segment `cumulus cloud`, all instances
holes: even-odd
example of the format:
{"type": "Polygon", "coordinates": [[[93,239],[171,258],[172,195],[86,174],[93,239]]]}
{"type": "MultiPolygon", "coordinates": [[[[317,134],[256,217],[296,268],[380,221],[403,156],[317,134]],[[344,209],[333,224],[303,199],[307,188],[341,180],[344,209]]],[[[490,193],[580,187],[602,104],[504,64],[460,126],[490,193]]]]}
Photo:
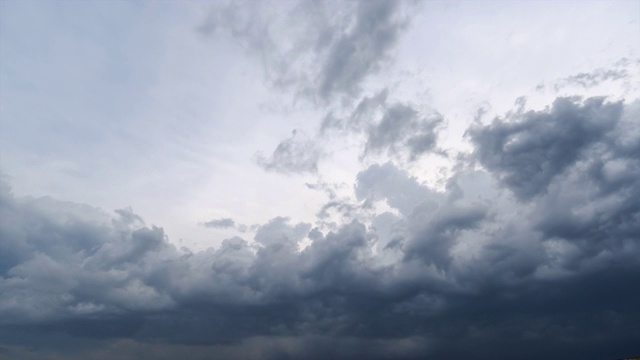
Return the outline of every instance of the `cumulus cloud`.
{"type": "Polygon", "coordinates": [[[0,186],[0,329],[3,346],[0,357],[87,358],[140,356],[150,358],[178,353],[184,358],[218,357],[223,358],[269,358],[437,358],[468,357],[487,359],[506,356],[527,359],[550,357],[575,358],[622,358],[637,350],[640,267],[640,175],[638,103],[610,102],[600,98],[559,98],[546,110],[510,114],[487,125],[476,124],[469,132],[475,148],[473,154],[481,168],[460,166],[443,191],[432,189],[392,163],[371,166],[358,174],[355,195],[360,202],[385,202],[395,211],[376,214],[372,222],[351,220],[328,232],[309,224],[278,217],[258,227],[254,239],[229,238],[219,248],[195,252],[180,251],[168,242],[162,228],[146,224],[128,208],[112,214],[87,206],[45,198],[15,197],[6,186],[0,186]],[[83,340],[87,346],[72,351],[64,345],[83,340]]]}
{"type": "Polygon", "coordinates": [[[622,103],[609,103],[603,98],[590,98],[583,101],[578,98],[558,98],[551,107],[542,111],[517,112],[509,115],[504,119],[496,118],[490,126],[477,126],[470,129],[468,133],[475,147],[474,156],[490,171],[494,174],[522,200],[545,192],[549,184],[560,174],[571,166],[596,144],[602,141],[618,122],[622,112],[622,103]]]}

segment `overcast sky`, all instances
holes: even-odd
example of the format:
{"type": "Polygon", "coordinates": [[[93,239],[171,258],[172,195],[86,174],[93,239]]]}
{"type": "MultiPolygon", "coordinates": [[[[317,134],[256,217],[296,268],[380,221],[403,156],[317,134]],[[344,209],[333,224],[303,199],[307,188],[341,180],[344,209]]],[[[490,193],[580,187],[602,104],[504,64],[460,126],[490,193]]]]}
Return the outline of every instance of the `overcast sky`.
{"type": "Polygon", "coordinates": [[[0,2],[0,359],[477,359],[520,358],[613,359],[640,355],[640,40],[640,1],[192,1],[4,1],[0,2]]]}

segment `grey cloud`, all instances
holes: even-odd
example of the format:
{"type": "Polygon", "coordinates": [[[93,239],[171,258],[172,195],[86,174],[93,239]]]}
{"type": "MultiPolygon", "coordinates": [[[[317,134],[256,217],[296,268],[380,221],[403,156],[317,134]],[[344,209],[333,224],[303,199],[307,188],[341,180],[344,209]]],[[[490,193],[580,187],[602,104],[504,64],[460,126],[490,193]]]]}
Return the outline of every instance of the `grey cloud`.
{"type": "Polygon", "coordinates": [[[259,227],[258,231],[255,237],[256,241],[264,246],[287,246],[294,249],[296,244],[306,236],[310,229],[310,224],[300,223],[293,227],[289,226],[288,223],[289,219],[281,217],[279,217],[270,221],[269,223],[259,227]]]}
{"type": "MultiPolygon", "coordinates": [[[[634,67],[640,66],[640,59],[634,59],[622,58],[609,66],[595,69],[591,71],[578,73],[561,79],[554,84],[553,85],[554,90],[558,91],[565,87],[575,85],[587,89],[592,88],[606,82],[619,83],[627,83],[634,78],[633,77],[630,72],[632,72],[634,67]]],[[[544,88],[543,84],[539,85],[539,88],[544,88]]]]}
{"type": "Polygon", "coordinates": [[[39,352],[28,349],[9,347],[0,352],[0,359],[11,359],[58,360],[62,358],[71,360],[78,359],[104,360],[119,359],[146,359],[167,360],[179,358],[186,359],[208,359],[214,354],[216,359],[250,359],[263,360],[296,359],[349,359],[356,355],[369,359],[419,359],[427,353],[428,347],[422,337],[410,337],[399,339],[368,339],[352,337],[338,339],[326,336],[307,336],[301,337],[287,336],[269,337],[263,336],[250,338],[237,343],[209,345],[193,345],[153,344],[129,340],[122,340],[100,343],[99,348],[84,348],[75,351],[39,352]]]}
{"type": "Polygon", "coordinates": [[[409,153],[409,159],[414,160],[424,153],[435,150],[437,141],[437,135],[434,129],[444,120],[438,115],[428,119],[419,117],[418,113],[412,108],[405,105],[397,104],[386,109],[384,115],[378,124],[369,127],[368,132],[368,137],[365,152],[386,150],[392,153],[396,153],[403,149],[407,149],[409,153]]]}
{"type": "Polygon", "coordinates": [[[115,213],[119,215],[119,221],[125,225],[126,226],[134,225],[137,224],[144,225],[144,221],[139,215],[135,214],[131,208],[127,208],[125,209],[119,209],[115,210],[115,213]]]}
{"type": "Polygon", "coordinates": [[[564,79],[564,82],[568,84],[576,84],[586,88],[592,87],[601,83],[608,80],[618,80],[626,78],[628,76],[628,72],[623,69],[598,69],[592,72],[584,72],[573,75],[564,79]]]}
{"type": "Polygon", "coordinates": [[[493,173],[461,167],[444,191],[433,190],[391,163],[371,166],[360,174],[354,190],[359,201],[385,201],[399,213],[377,214],[372,227],[353,220],[330,232],[280,217],[258,227],[255,239],[230,238],[218,248],[192,253],[178,250],[168,242],[162,229],[135,221],[130,210],[109,214],[91,207],[45,198],[17,198],[3,185],[0,191],[0,358],[168,358],[179,354],[184,358],[389,358],[465,358],[490,359],[505,356],[527,359],[558,357],[570,359],[620,358],[637,354],[640,265],[640,176],[640,159],[634,151],[640,142],[637,130],[638,104],[608,104],[597,99],[583,102],[561,99],[548,112],[524,113],[513,123],[498,122],[475,128],[476,156],[490,148],[491,159],[541,157],[559,169],[536,196],[516,198],[501,186],[512,186],[500,175],[510,169],[501,160],[484,166],[493,173]],[[566,160],[553,160],[568,154],[540,151],[539,146],[560,147],[558,137],[584,145],[566,160]],[[521,145],[521,153],[503,144],[496,132],[521,145]],[[557,129],[579,130],[589,141],[575,141],[573,133],[557,133],[557,129]],[[300,251],[297,244],[309,238],[312,244],[300,251]],[[487,147],[490,138],[501,146],[487,147]]]}
{"type": "Polygon", "coordinates": [[[640,135],[637,131],[637,120],[640,115],[638,102],[624,107],[623,116],[607,141],[602,141],[580,165],[570,169],[564,182],[549,188],[550,196],[537,203],[536,211],[537,227],[547,238],[556,239],[562,244],[578,247],[573,252],[572,256],[565,259],[565,267],[575,270],[588,265],[592,257],[610,253],[614,249],[626,246],[634,247],[637,243],[637,234],[640,230],[640,171],[640,158],[637,152],[629,153],[627,149],[640,147],[640,135]],[[626,136],[628,143],[620,144],[626,136]],[[627,135],[636,132],[631,137],[627,135]]]}
{"type": "Polygon", "coordinates": [[[386,88],[371,96],[366,96],[361,99],[354,108],[350,115],[347,119],[343,119],[337,118],[332,112],[326,115],[321,124],[320,133],[323,134],[331,130],[341,130],[345,129],[356,132],[364,130],[376,115],[375,111],[382,108],[387,105],[388,91],[386,88]]]}
{"type": "Polygon", "coordinates": [[[481,206],[472,206],[462,207],[451,204],[443,204],[435,208],[425,206],[412,214],[412,237],[405,247],[405,257],[409,260],[417,256],[427,263],[433,264],[442,269],[448,267],[451,260],[450,251],[461,231],[479,229],[479,224],[487,215],[487,209],[481,206]],[[430,217],[429,213],[436,213],[430,217]]]}
{"type": "Polygon", "coordinates": [[[205,222],[202,224],[206,227],[215,228],[231,228],[235,227],[236,224],[234,220],[230,218],[218,218],[220,219],[216,219],[205,222]]]}
{"type": "Polygon", "coordinates": [[[264,157],[261,153],[256,156],[256,162],[267,171],[273,171],[287,174],[290,173],[316,173],[318,169],[318,164],[321,155],[321,151],[313,140],[306,139],[295,130],[291,137],[280,142],[269,158],[264,157]]]}
{"type": "MultiPolygon", "coordinates": [[[[506,235],[493,234],[494,238],[510,238],[511,244],[505,241],[498,247],[502,253],[514,245],[513,240],[528,234],[517,247],[526,246],[535,263],[545,263],[536,270],[559,276],[582,271],[586,268],[608,269],[612,258],[627,261],[623,250],[626,246],[637,247],[634,235],[639,231],[640,197],[640,156],[628,150],[640,146],[640,132],[638,132],[637,119],[640,114],[638,101],[628,104],[619,103],[607,104],[600,99],[590,99],[581,104],[575,99],[559,99],[571,102],[567,109],[571,113],[553,120],[546,112],[537,119],[542,122],[567,121],[573,130],[577,126],[571,122],[581,119],[583,127],[593,129],[593,133],[580,143],[571,137],[584,135],[582,131],[560,133],[568,142],[581,145],[584,149],[570,149],[574,153],[550,152],[541,162],[562,163],[562,168],[535,198],[529,198],[525,204],[530,211],[528,220],[529,228],[511,227],[506,235]],[[562,256],[555,258],[555,252],[561,252],[562,256]],[[558,156],[561,160],[554,159],[550,156],[558,156]]],[[[550,126],[554,131],[534,132],[538,144],[550,144],[548,148],[553,148],[561,126],[550,126]]],[[[539,152],[535,147],[525,147],[533,158],[538,158],[539,152]]],[[[498,153],[494,155],[506,159],[511,155],[498,153]]],[[[525,134],[520,140],[529,138],[533,134],[525,134]]],[[[516,189],[515,195],[523,199],[516,189]]],[[[486,127],[494,129],[495,123],[486,127]]],[[[537,266],[529,266],[531,272],[537,266]]]]}
{"type": "Polygon", "coordinates": [[[333,200],[323,205],[323,206],[316,216],[320,219],[325,219],[329,217],[330,211],[335,209],[342,217],[347,218],[354,218],[354,212],[358,210],[358,206],[357,206],[348,202],[348,201],[333,200]]]}
{"type": "Polygon", "coordinates": [[[390,206],[399,210],[403,215],[407,216],[419,205],[424,202],[440,198],[441,195],[420,184],[416,178],[409,176],[403,171],[399,169],[391,163],[387,163],[382,165],[373,165],[358,174],[355,192],[359,200],[369,199],[374,200],[386,200],[390,206]]]}
{"type": "Polygon", "coordinates": [[[403,242],[397,237],[393,246],[402,245],[406,261],[417,257],[426,263],[435,265],[442,268],[448,266],[450,259],[449,253],[461,231],[477,229],[479,224],[487,215],[486,205],[478,202],[464,203],[458,203],[461,196],[452,196],[431,190],[427,187],[418,183],[415,179],[390,163],[382,165],[373,165],[358,175],[358,182],[356,188],[356,193],[359,198],[368,198],[372,200],[385,200],[389,206],[398,209],[403,216],[403,221],[397,221],[396,227],[404,225],[406,229],[403,242]]]}
{"type": "Polygon", "coordinates": [[[622,103],[606,103],[604,98],[589,98],[582,102],[577,98],[558,98],[549,109],[537,112],[533,111],[508,115],[506,119],[497,118],[488,126],[476,126],[467,131],[475,148],[474,155],[482,165],[494,174],[521,199],[527,199],[545,192],[551,182],[588,152],[592,145],[602,141],[615,126],[622,113],[622,103]]]}
{"type": "Polygon", "coordinates": [[[244,224],[238,223],[230,218],[218,218],[202,223],[202,225],[208,228],[227,229],[234,229],[240,232],[245,232],[249,230],[252,231],[256,230],[258,227],[257,225],[253,225],[249,226],[244,224]]]}
{"type": "Polygon", "coordinates": [[[316,183],[305,183],[305,185],[308,189],[322,191],[332,200],[337,197],[336,191],[341,187],[346,187],[346,183],[338,184],[333,184],[321,181],[317,181],[316,183]]]}
{"type": "Polygon", "coordinates": [[[286,89],[293,89],[297,94],[323,101],[359,93],[362,82],[369,76],[379,71],[385,62],[389,60],[389,55],[403,30],[407,27],[411,12],[404,9],[414,6],[412,2],[373,0],[352,2],[312,1],[303,1],[292,3],[279,3],[276,11],[260,4],[235,2],[212,11],[206,20],[198,29],[204,35],[211,36],[220,31],[228,30],[232,37],[242,43],[261,60],[268,80],[274,85],[286,89]],[[286,34],[288,42],[280,40],[286,34]]]}
{"type": "Polygon", "coordinates": [[[402,137],[402,133],[417,115],[414,109],[406,106],[398,105],[388,109],[378,125],[369,129],[368,139],[366,147],[367,151],[385,148],[394,144],[402,137]]]}
{"type": "Polygon", "coordinates": [[[138,218],[128,211],[119,211],[115,218],[87,206],[65,203],[46,198],[17,200],[5,193],[2,200],[2,223],[0,235],[3,258],[0,309],[4,323],[27,321],[47,321],[90,314],[115,315],[135,310],[163,308],[173,301],[161,291],[140,281],[139,272],[144,271],[145,262],[155,262],[157,258],[173,251],[171,246],[167,244],[162,230],[155,227],[132,228],[131,219],[138,218]]]}
{"type": "Polygon", "coordinates": [[[360,1],[357,5],[354,28],[349,32],[341,33],[336,36],[327,53],[319,75],[319,93],[321,97],[327,98],[334,92],[341,92],[352,93],[358,90],[359,85],[371,72],[377,72],[381,64],[385,59],[388,52],[398,39],[399,34],[406,24],[406,20],[396,18],[397,8],[403,3],[396,1],[375,1],[360,1]]]}
{"type": "Polygon", "coordinates": [[[322,121],[320,129],[320,135],[326,135],[331,131],[338,131],[352,133],[363,133],[366,137],[366,144],[362,156],[372,153],[378,153],[385,152],[390,155],[405,156],[412,161],[424,154],[429,152],[443,154],[445,153],[437,147],[437,128],[442,124],[444,119],[439,113],[422,114],[409,104],[388,101],[388,90],[384,89],[374,95],[363,97],[357,104],[348,116],[341,118],[330,112],[322,121]]]}
{"type": "Polygon", "coordinates": [[[317,164],[321,155],[318,145],[323,138],[336,131],[345,133],[364,134],[366,142],[361,158],[371,154],[385,153],[396,158],[405,158],[410,161],[414,161],[426,153],[433,153],[446,156],[446,152],[437,147],[438,136],[437,129],[445,121],[439,113],[423,114],[416,110],[410,105],[397,102],[388,103],[388,91],[385,89],[373,95],[362,98],[347,117],[341,118],[330,112],[325,116],[320,126],[317,141],[304,139],[294,131],[293,136],[283,141],[277,146],[269,160],[259,153],[256,160],[263,168],[284,173],[310,173],[317,172],[317,164]]]}
{"type": "Polygon", "coordinates": [[[329,196],[329,201],[323,205],[316,214],[316,218],[318,223],[333,229],[340,223],[348,222],[354,219],[365,219],[371,217],[372,205],[371,198],[361,198],[353,199],[348,196],[338,196],[336,190],[341,187],[345,188],[347,184],[328,184],[321,181],[316,184],[306,184],[311,189],[318,190],[322,190],[329,196]]]}

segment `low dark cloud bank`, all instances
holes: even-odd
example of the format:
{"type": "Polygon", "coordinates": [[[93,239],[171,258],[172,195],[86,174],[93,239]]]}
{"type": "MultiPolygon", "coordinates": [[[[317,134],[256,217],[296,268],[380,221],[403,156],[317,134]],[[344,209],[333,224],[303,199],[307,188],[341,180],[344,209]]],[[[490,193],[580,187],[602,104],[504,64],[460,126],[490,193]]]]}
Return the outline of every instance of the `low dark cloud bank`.
{"type": "MultiPolygon", "coordinates": [[[[161,227],[148,226],[128,208],[109,214],[92,207],[46,198],[15,197],[3,183],[0,196],[0,358],[155,359],[183,358],[306,359],[347,358],[387,359],[514,358],[614,359],[640,354],[640,286],[640,136],[638,103],[610,102],[602,98],[558,98],[546,111],[515,111],[486,125],[475,125],[469,131],[475,165],[461,166],[442,192],[429,188],[391,163],[370,166],[357,177],[356,197],[365,204],[385,200],[395,211],[374,215],[370,227],[354,220],[327,234],[307,223],[296,224],[281,216],[259,227],[252,243],[238,237],[225,240],[219,248],[190,254],[169,243],[161,227]],[[309,238],[312,244],[299,252],[299,242],[309,238]]],[[[229,218],[211,221],[213,227],[235,225],[229,218]]]]}

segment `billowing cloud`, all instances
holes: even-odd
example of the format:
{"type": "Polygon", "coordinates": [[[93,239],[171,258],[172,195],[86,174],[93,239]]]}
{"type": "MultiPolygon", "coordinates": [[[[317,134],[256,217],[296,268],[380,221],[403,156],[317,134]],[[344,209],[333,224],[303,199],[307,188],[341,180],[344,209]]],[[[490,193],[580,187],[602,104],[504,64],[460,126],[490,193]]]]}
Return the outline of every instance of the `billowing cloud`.
{"type": "Polygon", "coordinates": [[[385,200],[390,206],[399,210],[403,215],[407,216],[421,203],[430,198],[438,197],[439,195],[421,184],[413,177],[408,176],[405,172],[395,166],[391,163],[387,163],[382,165],[375,164],[358,174],[355,193],[358,199],[362,200],[366,199],[373,200],[385,200]]]}
{"type": "Polygon", "coordinates": [[[128,208],[109,215],[96,208],[47,198],[16,197],[3,185],[0,200],[0,334],[9,334],[0,356],[90,358],[136,356],[156,358],[160,349],[150,345],[162,340],[162,352],[193,359],[212,354],[222,358],[244,358],[257,353],[256,358],[435,358],[468,357],[491,359],[500,356],[534,359],[543,357],[584,358],[621,358],[636,350],[640,271],[640,176],[638,103],[609,102],[601,98],[558,98],[548,110],[512,113],[487,125],[476,124],[469,131],[478,168],[460,166],[444,190],[432,189],[392,163],[371,166],[357,175],[356,200],[371,203],[384,202],[396,212],[375,213],[371,222],[360,220],[345,221],[332,232],[280,216],[258,227],[254,239],[229,238],[219,248],[193,252],[178,249],[169,243],[162,229],[145,223],[128,208]],[[89,345],[71,351],[64,345],[79,339],[89,345]],[[56,345],[35,339],[61,339],[56,345]]]}
{"type": "Polygon", "coordinates": [[[558,98],[549,109],[541,111],[518,112],[508,115],[507,119],[496,118],[490,126],[480,126],[470,129],[468,133],[475,146],[474,154],[481,164],[493,173],[521,199],[529,198],[544,192],[553,180],[577,161],[596,145],[604,140],[619,120],[623,107],[621,103],[609,103],[603,98],[590,98],[583,101],[576,98],[558,98]]]}
{"type": "Polygon", "coordinates": [[[0,359],[502,359],[616,359],[640,355],[640,118],[637,4],[621,1],[558,4],[551,9],[536,3],[459,3],[410,0],[289,0],[265,2],[228,0],[216,2],[97,3],[0,2],[0,163],[9,181],[0,180],[0,359]]]}

